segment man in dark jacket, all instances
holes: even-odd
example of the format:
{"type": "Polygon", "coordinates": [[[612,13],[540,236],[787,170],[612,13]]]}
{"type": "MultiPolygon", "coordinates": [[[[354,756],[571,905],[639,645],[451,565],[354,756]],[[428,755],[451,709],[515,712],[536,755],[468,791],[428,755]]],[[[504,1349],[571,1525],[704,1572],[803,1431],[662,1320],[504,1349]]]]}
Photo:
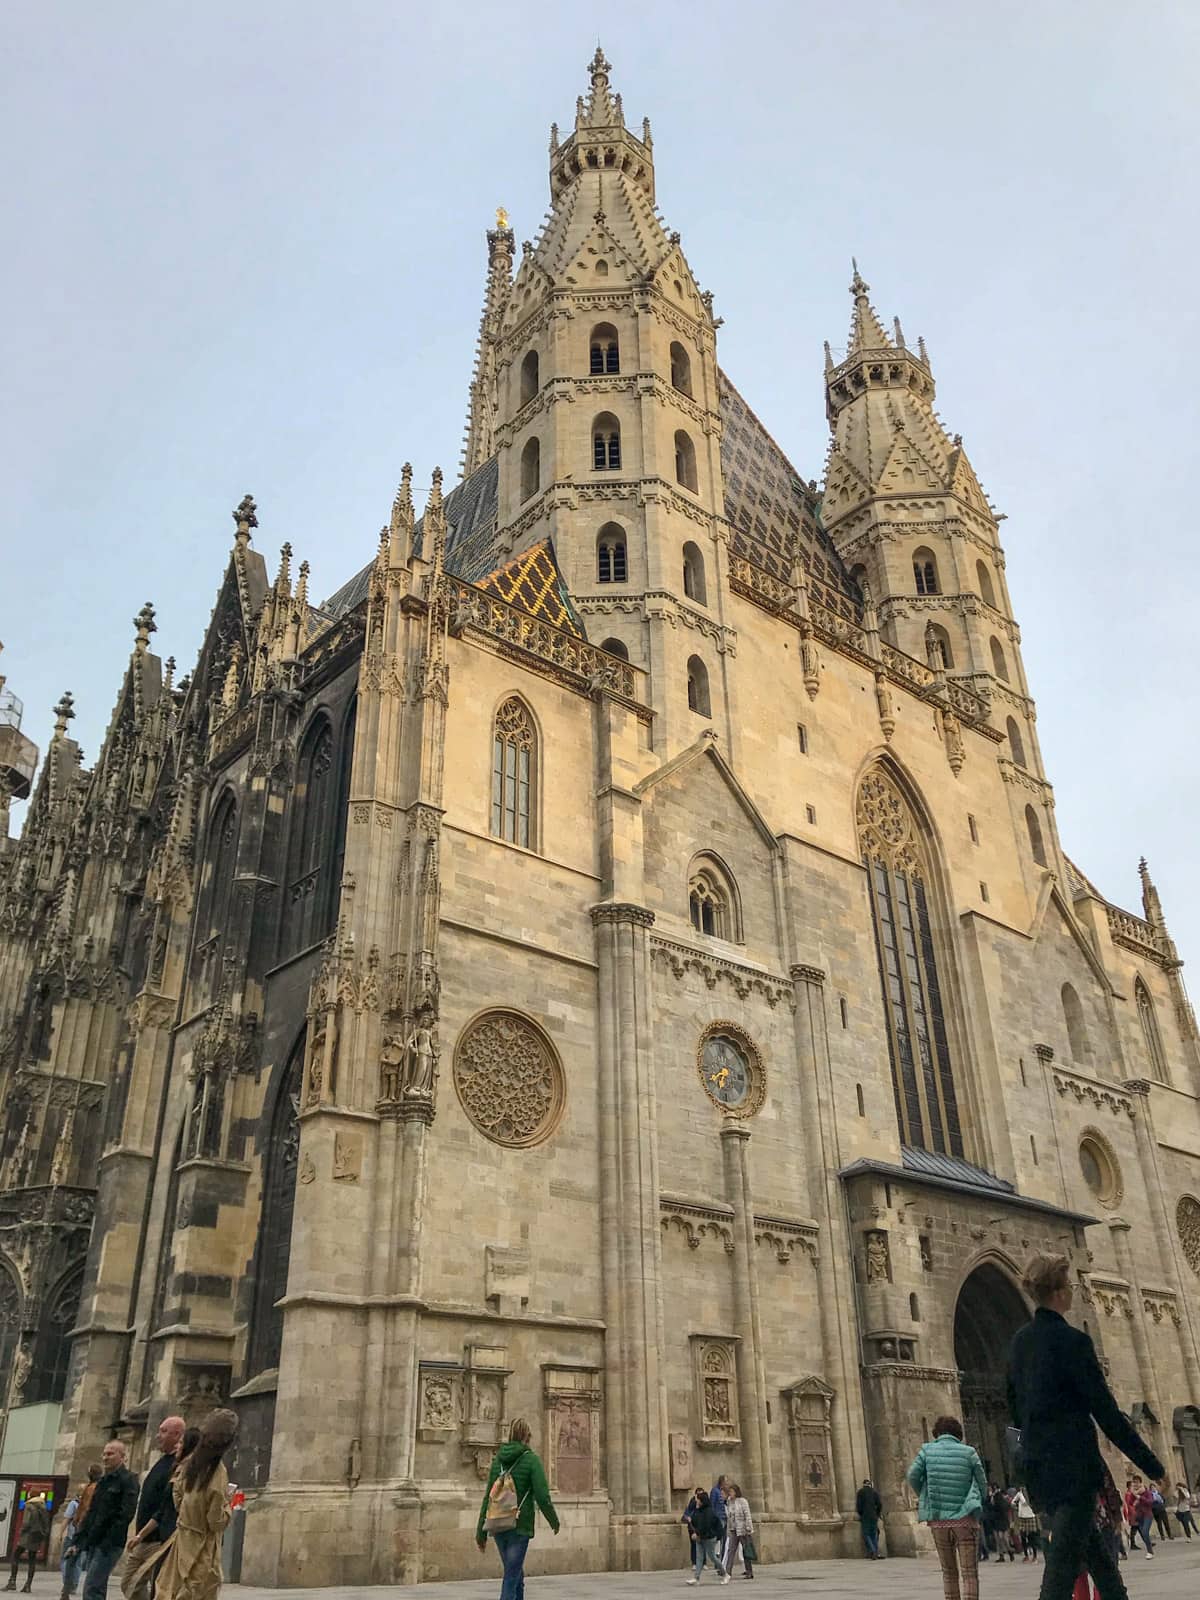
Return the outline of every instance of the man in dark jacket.
{"type": "Polygon", "coordinates": [[[180,1416],[168,1416],[157,1426],[156,1441],[161,1456],[143,1478],[131,1535],[126,1550],[126,1563],[121,1582],[122,1594],[129,1600],[147,1600],[152,1593],[159,1547],[169,1538],[176,1525],[176,1508],[171,1484],[172,1476],[178,1463],[178,1450],[186,1429],[185,1421],[180,1416]]]}
{"type": "Polygon", "coordinates": [[[882,1513],[882,1501],[870,1478],[865,1478],[856,1496],[855,1510],[860,1522],[860,1529],[865,1550],[869,1559],[879,1559],[878,1536],[879,1523],[882,1513]]]}
{"type": "Polygon", "coordinates": [[[1074,1295],[1066,1256],[1037,1255],[1030,1261],[1022,1281],[1037,1305],[1034,1319],[1017,1333],[1011,1345],[1008,1387],[1010,1412],[1021,1433],[1020,1451],[1029,1498],[1035,1509],[1050,1519],[1052,1538],[1041,1585],[1041,1600],[1069,1600],[1081,1565],[1087,1565],[1102,1600],[1128,1600],[1117,1566],[1095,1525],[1097,1495],[1105,1476],[1093,1422],[1098,1423],[1110,1440],[1151,1479],[1162,1479],[1164,1468],[1120,1411],[1106,1383],[1089,1336],[1065,1322],[1074,1295]]]}
{"type": "Polygon", "coordinates": [[[75,1537],[74,1550],[86,1552],[87,1564],[82,1600],[105,1600],[108,1578],[124,1548],[127,1530],[136,1508],[138,1479],[126,1466],[127,1448],[120,1440],[109,1440],[102,1452],[104,1474],[97,1485],[88,1512],[75,1537]]]}

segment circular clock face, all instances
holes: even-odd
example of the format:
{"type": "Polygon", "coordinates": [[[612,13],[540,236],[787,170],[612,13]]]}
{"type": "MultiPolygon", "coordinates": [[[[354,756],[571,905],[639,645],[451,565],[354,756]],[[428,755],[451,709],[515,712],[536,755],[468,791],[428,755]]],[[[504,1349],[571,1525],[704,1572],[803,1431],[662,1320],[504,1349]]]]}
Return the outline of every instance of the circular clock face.
{"type": "Polygon", "coordinates": [[[750,1094],[751,1072],[748,1060],[737,1043],[726,1035],[715,1034],[706,1041],[703,1049],[702,1070],[705,1086],[712,1098],[723,1106],[732,1109],[742,1106],[750,1094]]]}

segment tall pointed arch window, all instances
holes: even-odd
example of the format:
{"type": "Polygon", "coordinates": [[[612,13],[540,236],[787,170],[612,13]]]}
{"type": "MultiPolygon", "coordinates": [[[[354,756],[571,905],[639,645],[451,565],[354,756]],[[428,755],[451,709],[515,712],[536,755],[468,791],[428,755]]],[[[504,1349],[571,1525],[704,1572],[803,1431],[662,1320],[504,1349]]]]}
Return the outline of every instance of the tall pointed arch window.
{"type": "Polygon", "coordinates": [[[1135,998],[1148,1056],[1155,1080],[1165,1083],[1169,1082],[1164,1053],[1153,1001],[1143,980],[1139,976],[1135,983],[1135,998]]]}
{"type": "Polygon", "coordinates": [[[231,791],[226,790],[215,808],[209,834],[209,849],[210,873],[207,899],[209,932],[214,935],[222,934],[227,928],[231,907],[238,841],[238,817],[237,804],[231,791]]]}
{"type": "Polygon", "coordinates": [[[884,998],[896,1108],[902,1141],[915,1147],[962,1157],[964,1149],[955,1085],[942,1004],[942,987],[935,950],[930,904],[928,845],[910,804],[891,775],[878,765],[864,778],[859,792],[856,817],[860,851],[869,876],[871,905],[884,998]]]}
{"type": "Polygon", "coordinates": [[[22,1297],[16,1279],[4,1264],[0,1262],[0,1374],[10,1374],[20,1332],[22,1297]]]}
{"type": "Polygon", "coordinates": [[[287,1292],[299,1149],[299,1115],[306,1033],[302,1032],[292,1051],[278,1085],[263,1156],[262,1201],[255,1261],[255,1288],[247,1368],[248,1377],[279,1366],[284,1316],[278,1304],[287,1292]]]}
{"type": "Polygon", "coordinates": [[[491,832],[495,836],[528,849],[536,848],[534,815],[537,772],[537,738],[533,717],[520,697],[512,696],[503,703],[496,714],[493,737],[491,832]]]}
{"type": "Polygon", "coordinates": [[[83,1284],[84,1266],[81,1262],[67,1272],[47,1297],[42,1308],[24,1400],[26,1404],[57,1403],[64,1399],[71,1348],[71,1333],[77,1321],[83,1284]]]}
{"type": "Polygon", "coordinates": [[[285,910],[285,949],[290,953],[307,948],[327,933],[332,899],[329,882],[331,866],[330,853],[334,829],[334,800],[337,783],[332,729],[326,717],[320,716],[309,728],[302,743],[297,764],[297,779],[293,794],[288,869],[288,889],[285,910]]]}

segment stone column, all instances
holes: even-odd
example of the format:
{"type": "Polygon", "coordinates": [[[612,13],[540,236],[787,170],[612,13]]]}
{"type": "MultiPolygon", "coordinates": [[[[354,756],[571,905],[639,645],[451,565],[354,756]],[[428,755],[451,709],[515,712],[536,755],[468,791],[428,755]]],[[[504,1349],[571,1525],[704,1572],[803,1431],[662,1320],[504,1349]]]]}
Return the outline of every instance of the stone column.
{"type": "Polygon", "coordinates": [[[837,1509],[848,1516],[853,1510],[856,1483],[866,1470],[867,1453],[860,1383],[856,1305],[851,1254],[839,1177],[832,1080],[824,1015],[824,970],[798,964],[790,969],[795,998],[794,1025],[804,1127],[805,1153],[810,1209],[821,1230],[817,1267],[824,1378],[837,1392],[831,1408],[831,1439],[839,1505],[837,1509]]]}
{"type": "Polygon", "coordinates": [[[1200,1403],[1200,1347],[1194,1295],[1189,1290],[1189,1274],[1185,1273],[1175,1221],[1168,1208],[1158,1156],[1156,1136],[1153,1125],[1151,1085],[1147,1080],[1131,1080],[1124,1086],[1134,1099],[1134,1128],[1142,1174],[1151,1204],[1163,1274],[1176,1294],[1181,1313],[1180,1339],[1190,1403],[1200,1403]]]}
{"type": "Polygon", "coordinates": [[[770,1511],[773,1502],[769,1440],[766,1422],[766,1383],[760,1324],[753,1199],[748,1160],[750,1130],[742,1124],[729,1122],[720,1132],[727,1200],[733,1208],[735,1330],[740,1342],[738,1353],[738,1386],[745,1485],[750,1501],[770,1511]]]}
{"type": "Polygon", "coordinates": [[[601,1169],[606,1324],[606,1372],[610,1383],[609,1412],[622,1412],[609,1433],[610,1492],[617,1513],[643,1514],[670,1510],[664,1388],[661,1360],[662,1305],[661,1240],[654,1073],[649,1033],[649,933],[654,913],[629,903],[605,903],[591,908],[596,929],[601,1022],[602,1136],[601,1169]]]}
{"type": "Polygon", "coordinates": [[[1128,1280],[1131,1304],[1130,1327],[1135,1357],[1144,1395],[1157,1419],[1152,1441],[1159,1457],[1165,1459],[1164,1448],[1167,1436],[1155,1367],[1148,1340],[1140,1279],[1137,1273],[1129,1240],[1131,1225],[1123,1219],[1115,1217],[1108,1222],[1120,1273],[1128,1280]]]}

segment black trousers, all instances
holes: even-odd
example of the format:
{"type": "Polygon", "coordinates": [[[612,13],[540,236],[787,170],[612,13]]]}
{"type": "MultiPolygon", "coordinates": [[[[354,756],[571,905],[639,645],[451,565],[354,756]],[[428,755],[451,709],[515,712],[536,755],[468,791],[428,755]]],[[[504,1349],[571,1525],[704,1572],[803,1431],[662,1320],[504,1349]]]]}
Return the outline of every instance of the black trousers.
{"type": "Polygon", "coordinates": [[[26,1583],[31,1586],[37,1563],[37,1548],[27,1551],[20,1549],[13,1552],[10,1559],[11,1567],[9,1582],[10,1587],[15,1586],[19,1567],[22,1559],[26,1559],[28,1566],[26,1583]]]}
{"type": "Polygon", "coordinates": [[[1047,1513],[1050,1524],[1050,1545],[1045,1560],[1040,1600],[1071,1600],[1072,1591],[1082,1567],[1086,1566],[1096,1585],[1101,1600],[1128,1600],[1128,1594],[1109,1544],[1095,1525],[1096,1495],[1095,1490],[1089,1490],[1047,1513]]]}

